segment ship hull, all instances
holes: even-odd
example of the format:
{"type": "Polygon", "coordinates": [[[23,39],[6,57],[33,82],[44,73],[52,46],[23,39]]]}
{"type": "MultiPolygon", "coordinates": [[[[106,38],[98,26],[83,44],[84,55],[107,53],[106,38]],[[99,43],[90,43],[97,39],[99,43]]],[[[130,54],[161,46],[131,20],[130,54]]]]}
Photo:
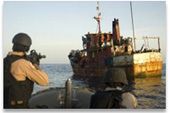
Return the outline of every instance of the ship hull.
{"type": "MultiPolygon", "coordinates": [[[[114,56],[113,59],[113,68],[118,67],[124,68],[126,72],[128,80],[132,82],[135,78],[152,77],[161,77],[162,73],[162,65],[163,63],[162,58],[160,52],[145,52],[143,53],[135,53],[130,55],[114,56]]],[[[95,66],[87,65],[83,67],[76,65],[72,66],[73,71],[74,75],[74,77],[85,78],[92,79],[100,77],[103,75],[104,75],[106,67],[101,66],[96,64],[95,66]]]]}

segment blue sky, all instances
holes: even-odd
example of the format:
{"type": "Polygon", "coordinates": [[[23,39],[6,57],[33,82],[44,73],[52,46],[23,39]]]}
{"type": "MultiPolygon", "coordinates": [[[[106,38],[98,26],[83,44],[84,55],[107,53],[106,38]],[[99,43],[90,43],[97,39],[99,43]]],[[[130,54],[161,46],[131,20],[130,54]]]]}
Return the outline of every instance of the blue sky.
{"type": "MultiPolygon", "coordinates": [[[[54,2],[24,2],[20,1],[18,2],[10,1],[6,1],[3,5],[3,57],[5,57],[8,52],[11,51],[12,45],[12,39],[15,34],[20,32],[24,32],[32,37],[33,43],[30,49],[35,49],[40,52],[46,54],[47,58],[41,61],[44,63],[70,63],[67,56],[72,49],[82,49],[82,42],[81,37],[88,32],[96,32],[97,25],[95,20],[93,18],[96,14],[96,2],[85,1],[85,2],[54,2]]],[[[134,17],[135,29],[135,34],[138,39],[142,38],[144,36],[159,36],[161,42],[162,54],[165,62],[166,54],[167,37],[166,34],[166,3],[158,1],[154,2],[153,1],[147,2],[136,2],[132,2],[133,6],[134,17]]],[[[107,32],[112,31],[111,23],[114,18],[118,18],[120,23],[120,29],[121,35],[125,37],[132,36],[132,30],[130,12],[130,6],[128,1],[124,2],[106,1],[100,1],[100,8],[102,15],[101,25],[102,27],[102,32],[107,32]]],[[[137,48],[141,48],[143,41],[137,42],[137,48]]],[[[156,42],[153,42],[154,47],[156,42]]]]}

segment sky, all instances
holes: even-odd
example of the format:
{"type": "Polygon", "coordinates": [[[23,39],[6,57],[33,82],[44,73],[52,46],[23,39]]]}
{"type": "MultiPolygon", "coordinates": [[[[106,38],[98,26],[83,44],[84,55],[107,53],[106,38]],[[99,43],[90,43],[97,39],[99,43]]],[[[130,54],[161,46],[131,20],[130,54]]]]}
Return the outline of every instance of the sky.
{"type": "MultiPolygon", "coordinates": [[[[30,49],[34,49],[42,54],[46,54],[47,58],[42,60],[42,63],[69,63],[68,54],[72,50],[82,49],[82,36],[89,32],[97,32],[97,24],[93,17],[96,16],[96,1],[75,1],[77,2],[65,1],[61,2],[57,1],[48,2],[32,1],[26,1],[28,2],[20,1],[16,2],[12,1],[5,1],[3,5],[3,26],[2,26],[3,58],[12,48],[12,39],[14,35],[20,32],[27,33],[32,39],[33,43],[30,49]]],[[[140,39],[144,36],[156,36],[160,37],[161,51],[165,63],[166,57],[167,34],[166,31],[167,26],[166,19],[166,2],[160,1],[149,1],[151,2],[143,1],[140,2],[136,1],[132,1],[135,30],[135,35],[138,40],[137,43],[137,49],[140,49],[144,41],[140,39]]],[[[119,19],[120,28],[120,32],[121,36],[126,37],[133,37],[132,30],[131,18],[130,9],[130,3],[127,1],[99,1],[102,19],[101,20],[101,28],[102,32],[112,32],[112,22],[115,17],[119,19]]],[[[158,42],[153,41],[151,45],[156,46],[158,42]]]]}

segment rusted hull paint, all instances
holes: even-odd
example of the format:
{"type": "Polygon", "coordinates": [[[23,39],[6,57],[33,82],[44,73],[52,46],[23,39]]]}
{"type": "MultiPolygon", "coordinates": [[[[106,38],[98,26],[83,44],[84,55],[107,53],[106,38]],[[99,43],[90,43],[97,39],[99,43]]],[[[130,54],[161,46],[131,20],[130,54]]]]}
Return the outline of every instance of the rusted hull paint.
{"type": "Polygon", "coordinates": [[[103,75],[105,70],[102,68],[82,68],[76,67],[78,68],[74,68],[73,71],[75,76],[88,77],[99,77],[103,75]]]}
{"type": "Polygon", "coordinates": [[[161,76],[162,74],[162,67],[163,61],[160,53],[158,52],[149,52],[151,53],[135,54],[133,58],[134,58],[133,66],[134,70],[133,74],[134,72],[135,77],[146,77],[161,76]]]}
{"type": "MultiPolygon", "coordinates": [[[[125,69],[126,70],[127,76],[131,78],[133,76],[138,78],[139,77],[146,77],[161,76],[162,74],[162,63],[163,63],[161,55],[159,52],[149,52],[145,53],[138,53],[131,55],[117,56],[113,57],[113,66],[116,67],[121,67],[125,69]]],[[[97,65],[95,66],[86,66],[82,68],[83,67],[77,66],[73,67],[74,76],[85,77],[99,77],[103,75],[104,75],[106,67],[98,67],[97,65]]]]}
{"type": "Polygon", "coordinates": [[[148,77],[147,76],[153,77],[151,76],[161,76],[162,72],[162,62],[157,62],[159,61],[155,62],[157,61],[143,64],[135,64],[134,67],[134,73],[135,77],[146,77],[144,76],[148,77]]]}

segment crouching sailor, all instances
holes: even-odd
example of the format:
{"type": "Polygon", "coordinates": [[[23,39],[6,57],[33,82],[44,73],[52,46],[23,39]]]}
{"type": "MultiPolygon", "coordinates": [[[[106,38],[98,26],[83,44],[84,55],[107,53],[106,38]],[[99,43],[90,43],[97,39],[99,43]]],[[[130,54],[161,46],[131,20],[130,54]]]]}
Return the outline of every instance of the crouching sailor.
{"type": "Polygon", "coordinates": [[[13,42],[13,51],[8,53],[7,57],[4,58],[4,108],[28,108],[28,101],[31,96],[33,90],[33,86],[34,82],[40,85],[47,85],[48,83],[48,77],[46,73],[42,71],[36,63],[32,63],[28,60],[26,56],[26,52],[28,52],[30,47],[32,43],[31,39],[27,34],[23,33],[20,33],[15,35],[12,42],[13,42]]]}
{"type": "Polygon", "coordinates": [[[131,109],[136,108],[137,104],[137,100],[133,94],[128,90],[125,89],[129,89],[127,87],[128,84],[125,71],[124,70],[120,68],[112,69],[110,67],[106,73],[106,75],[104,77],[104,81],[105,87],[103,91],[98,91],[93,95],[92,95],[91,99],[90,108],[97,108],[101,109],[102,108],[104,109],[109,108],[113,108],[117,109],[122,108],[127,108],[131,109]]]}

